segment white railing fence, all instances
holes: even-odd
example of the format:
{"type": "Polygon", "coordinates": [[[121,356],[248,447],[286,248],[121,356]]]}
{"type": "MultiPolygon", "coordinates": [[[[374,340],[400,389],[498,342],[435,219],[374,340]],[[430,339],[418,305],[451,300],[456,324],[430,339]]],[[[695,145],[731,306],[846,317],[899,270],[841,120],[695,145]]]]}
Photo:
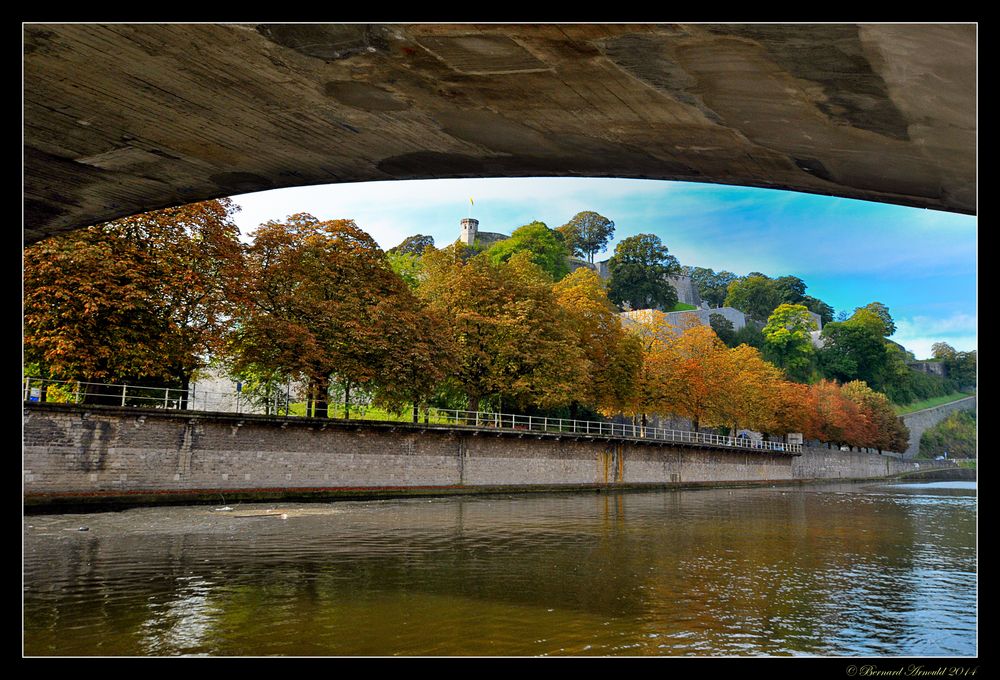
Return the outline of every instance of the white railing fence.
{"type": "MultiPolygon", "coordinates": [[[[238,392],[225,392],[194,389],[187,391],[181,389],[58,381],[36,378],[23,378],[23,401],[28,402],[50,401],[79,404],[92,403],[116,406],[244,413],[254,413],[295,417],[288,391],[276,390],[269,396],[246,396],[238,392]]],[[[606,437],[710,445],[752,450],[801,453],[803,445],[758,440],[683,430],[675,430],[631,424],[464,410],[430,407],[419,411],[419,422],[488,431],[509,430],[525,433],[538,432],[587,437],[606,437]]],[[[380,410],[361,407],[351,415],[351,419],[408,422],[412,421],[412,410],[406,410],[395,416],[380,410]]],[[[331,412],[337,406],[330,402],[331,412]]]]}

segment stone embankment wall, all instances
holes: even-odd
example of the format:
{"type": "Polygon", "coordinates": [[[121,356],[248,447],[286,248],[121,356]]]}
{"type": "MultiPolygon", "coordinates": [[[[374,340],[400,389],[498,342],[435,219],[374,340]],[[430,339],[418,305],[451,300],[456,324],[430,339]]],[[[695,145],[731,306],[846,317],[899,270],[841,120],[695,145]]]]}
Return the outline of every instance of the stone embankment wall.
{"type": "Polygon", "coordinates": [[[23,487],[27,506],[102,499],[137,502],[227,497],[373,495],[656,485],[756,483],[813,479],[878,477],[913,468],[915,464],[876,455],[817,449],[799,457],[780,453],[702,448],[510,432],[484,433],[426,425],[331,421],[228,414],[208,414],[39,404],[26,406],[24,420],[23,487]]]}
{"type": "Polygon", "coordinates": [[[903,421],[910,431],[909,446],[904,454],[904,458],[912,458],[917,455],[921,436],[923,432],[945,419],[950,413],[961,410],[977,410],[977,398],[973,396],[968,398],[959,400],[908,414],[902,416],[903,421]]]}

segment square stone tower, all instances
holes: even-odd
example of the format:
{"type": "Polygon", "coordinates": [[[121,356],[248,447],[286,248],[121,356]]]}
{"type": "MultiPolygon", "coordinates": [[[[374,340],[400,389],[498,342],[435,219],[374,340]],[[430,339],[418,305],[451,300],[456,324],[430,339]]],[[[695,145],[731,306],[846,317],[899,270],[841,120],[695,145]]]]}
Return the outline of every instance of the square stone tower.
{"type": "Polygon", "coordinates": [[[460,241],[469,246],[473,245],[477,238],[479,221],[474,218],[463,218],[461,221],[461,226],[460,241]]]}

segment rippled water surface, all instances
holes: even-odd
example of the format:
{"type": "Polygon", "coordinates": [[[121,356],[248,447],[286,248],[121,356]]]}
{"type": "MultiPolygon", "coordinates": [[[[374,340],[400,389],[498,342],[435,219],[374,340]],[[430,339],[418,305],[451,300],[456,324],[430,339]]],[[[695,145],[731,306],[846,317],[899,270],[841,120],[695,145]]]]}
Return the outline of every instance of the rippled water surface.
{"type": "Polygon", "coordinates": [[[24,652],[29,655],[679,655],[976,656],[976,483],[937,485],[787,487],[637,493],[475,497],[316,504],[234,505],[230,512],[207,506],[133,509],[125,512],[25,517],[24,525],[24,652]]]}

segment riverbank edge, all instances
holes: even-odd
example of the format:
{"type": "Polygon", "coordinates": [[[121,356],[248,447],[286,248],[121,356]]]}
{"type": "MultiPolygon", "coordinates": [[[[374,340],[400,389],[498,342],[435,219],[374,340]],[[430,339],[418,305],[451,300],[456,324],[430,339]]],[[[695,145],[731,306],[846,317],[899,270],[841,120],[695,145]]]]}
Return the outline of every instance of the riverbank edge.
{"type": "Polygon", "coordinates": [[[813,484],[879,482],[895,481],[906,474],[890,477],[826,478],[762,480],[646,483],[600,484],[463,486],[391,487],[278,488],[243,490],[222,489],[177,491],[172,490],[111,493],[92,493],[30,494],[23,497],[24,515],[117,511],[133,508],[185,505],[225,505],[233,503],[290,502],[330,502],[402,499],[417,497],[430,498],[469,496],[581,493],[605,494],[731,488],[747,488],[804,486],[813,484]]]}

